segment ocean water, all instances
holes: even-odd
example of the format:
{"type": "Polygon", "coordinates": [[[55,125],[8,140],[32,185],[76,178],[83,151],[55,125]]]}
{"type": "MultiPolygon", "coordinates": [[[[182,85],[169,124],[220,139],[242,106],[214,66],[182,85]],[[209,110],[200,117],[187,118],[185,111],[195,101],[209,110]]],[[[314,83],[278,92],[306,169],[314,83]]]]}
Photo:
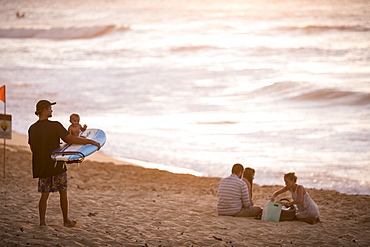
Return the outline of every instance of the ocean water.
{"type": "Polygon", "coordinates": [[[81,114],[81,123],[93,128],[102,128],[107,134],[108,140],[101,152],[120,158],[140,160],[140,164],[168,169],[184,169],[190,173],[202,176],[227,177],[234,162],[256,168],[255,183],[262,185],[283,184],[283,173],[294,171],[299,178],[298,182],[308,187],[320,189],[332,189],[351,194],[370,194],[370,14],[370,2],[366,0],[221,0],[209,1],[141,0],[133,1],[117,0],[55,1],[37,0],[9,1],[0,0],[0,79],[7,89],[6,113],[13,115],[12,130],[26,135],[28,128],[37,119],[34,113],[36,103],[40,98],[55,101],[53,120],[58,120],[68,127],[69,115],[75,112],[81,114]],[[23,18],[17,18],[17,12],[26,14],[23,18]]]}

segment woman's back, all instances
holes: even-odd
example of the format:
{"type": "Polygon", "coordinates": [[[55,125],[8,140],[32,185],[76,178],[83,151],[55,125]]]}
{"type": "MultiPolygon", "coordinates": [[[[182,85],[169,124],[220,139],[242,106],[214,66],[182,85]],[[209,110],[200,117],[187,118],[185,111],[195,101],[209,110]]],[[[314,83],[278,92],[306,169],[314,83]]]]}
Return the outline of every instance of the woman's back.
{"type": "Polygon", "coordinates": [[[292,191],[292,196],[293,200],[296,200],[297,196],[298,189],[300,186],[303,190],[303,195],[302,202],[298,204],[297,205],[298,208],[296,216],[298,218],[316,218],[320,216],[319,212],[318,207],[316,204],[302,185],[297,185],[294,191],[292,191]]]}

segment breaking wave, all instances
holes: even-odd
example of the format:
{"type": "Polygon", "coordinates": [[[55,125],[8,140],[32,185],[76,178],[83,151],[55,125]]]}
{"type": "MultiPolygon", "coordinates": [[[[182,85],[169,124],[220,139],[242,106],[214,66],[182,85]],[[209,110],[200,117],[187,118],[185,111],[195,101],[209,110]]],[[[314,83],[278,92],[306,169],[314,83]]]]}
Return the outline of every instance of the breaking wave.
{"type": "Polygon", "coordinates": [[[309,26],[304,26],[300,27],[296,26],[291,26],[279,27],[276,29],[283,31],[303,31],[309,33],[319,32],[328,31],[343,31],[362,32],[366,32],[370,31],[370,27],[358,26],[360,25],[352,26],[335,26],[317,25],[307,25],[309,26]]]}
{"type": "Polygon", "coordinates": [[[357,92],[346,91],[342,91],[334,89],[319,89],[304,93],[298,96],[290,98],[294,100],[307,101],[319,101],[336,102],[336,104],[339,100],[342,104],[347,105],[370,105],[370,94],[357,92]]]}
{"type": "Polygon", "coordinates": [[[80,39],[88,39],[97,37],[105,35],[112,32],[129,30],[128,26],[117,27],[114,25],[108,25],[104,26],[80,27],[66,27],[36,28],[0,28],[0,38],[11,38],[18,39],[29,38],[48,39],[57,40],[80,39]]]}
{"type": "Polygon", "coordinates": [[[271,97],[277,97],[290,100],[298,101],[302,101],[319,102],[338,105],[349,105],[353,106],[370,105],[370,94],[368,93],[362,92],[346,91],[338,89],[324,88],[316,88],[304,83],[294,82],[278,82],[271,85],[259,89],[254,93],[262,94],[271,97]]]}

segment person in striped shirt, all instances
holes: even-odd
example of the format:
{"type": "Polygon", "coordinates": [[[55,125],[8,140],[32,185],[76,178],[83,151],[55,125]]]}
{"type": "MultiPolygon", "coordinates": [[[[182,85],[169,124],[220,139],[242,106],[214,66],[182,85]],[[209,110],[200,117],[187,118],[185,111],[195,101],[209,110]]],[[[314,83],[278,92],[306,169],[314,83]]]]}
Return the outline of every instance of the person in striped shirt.
{"type": "Polygon", "coordinates": [[[243,165],[236,163],[232,168],[232,174],[228,177],[224,178],[219,182],[218,187],[218,198],[217,209],[218,215],[223,216],[248,217],[257,217],[263,210],[259,207],[251,205],[250,201],[248,188],[245,182],[244,183],[241,179],[244,169],[243,165]]]}

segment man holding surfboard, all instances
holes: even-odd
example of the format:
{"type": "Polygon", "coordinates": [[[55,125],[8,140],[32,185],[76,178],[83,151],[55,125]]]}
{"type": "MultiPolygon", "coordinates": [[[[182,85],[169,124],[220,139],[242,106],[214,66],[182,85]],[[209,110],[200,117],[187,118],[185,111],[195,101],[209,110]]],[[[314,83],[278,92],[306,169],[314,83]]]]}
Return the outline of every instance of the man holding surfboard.
{"type": "Polygon", "coordinates": [[[32,153],[32,158],[33,178],[39,178],[38,185],[38,190],[41,194],[39,205],[40,226],[46,226],[46,215],[47,203],[50,192],[58,191],[60,195],[60,204],[62,212],[64,226],[70,227],[75,226],[76,222],[69,219],[68,214],[67,180],[66,167],[63,162],[56,162],[51,157],[53,150],[59,147],[60,139],[68,143],[83,144],[91,144],[97,146],[99,150],[101,145],[97,142],[89,139],[76,137],[72,135],[64,128],[62,124],[56,121],[50,121],[49,118],[52,117],[52,106],[57,103],[46,100],[40,100],[37,104],[35,114],[39,117],[38,121],[31,125],[28,131],[28,140],[32,153]]]}

